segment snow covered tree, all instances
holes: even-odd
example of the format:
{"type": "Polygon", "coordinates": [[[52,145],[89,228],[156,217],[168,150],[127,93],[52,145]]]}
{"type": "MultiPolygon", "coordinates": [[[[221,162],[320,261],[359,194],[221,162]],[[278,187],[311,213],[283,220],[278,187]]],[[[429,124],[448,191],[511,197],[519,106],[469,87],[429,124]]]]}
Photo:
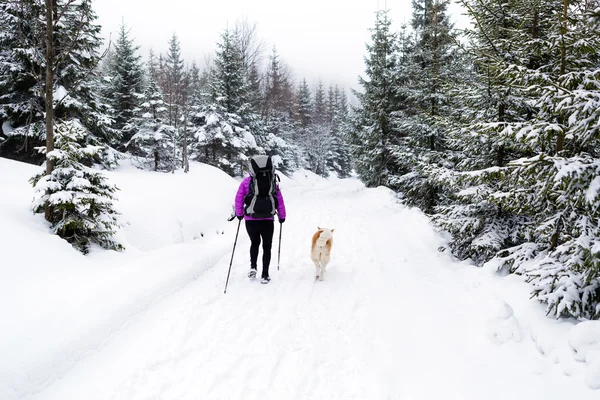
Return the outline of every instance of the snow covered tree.
{"type": "Polygon", "coordinates": [[[146,89],[143,95],[142,102],[139,107],[135,112],[137,116],[135,122],[136,128],[136,132],[127,145],[127,150],[136,157],[137,162],[142,168],[156,171],[171,172],[175,167],[176,162],[173,138],[175,134],[174,127],[168,124],[167,111],[161,92],[150,70],[149,69],[147,80],[148,80],[146,89]]]}
{"type": "Polygon", "coordinates": [[[348,142],[349,119],[347,102],[347,98],[344,91],[336,85],[334,89],[330,90],[331,96],[330,96],[328,108],[331,120],[329,125],[331,138],[329,154],[327,162],[329,170],[334,170],[338,177],[345,178],[349,177],[352,169],[352,164],[348,142]]]}
{"type": "Polygon", "coordinates": [[[438,207],[435,219],[442,228],[453,234],[452,249],[458,257],[471,259],[480,264],[487,261],[503,248],[515,246],[522,242],[523,227],[529,223],[527,218],[511,214],[488,198],[501,182],[497,167],[504,167],[510,161],[526,155],[529,151],[503,133],[510,124],[529,120],[532,114],[530,94],[523,88],[513,84],[504,72],[508,64],[522,67],[528,63],[528,51],[515,36],[522,27],[524,18],[519,12],[519,2],[490,0],[484,2],[468,0],[461,2],[476,24],[466,33],[470,41],[467,49],[473,64],[462,68],[470,74],[449,93],[453,98],[453,118],[458,125],[448,131],[452,147],[461,149],[462,159],[455,165],[459,173],[447,175],[445,184],[455,192],[451,203],[438,207]]]}
{"type": "Polygon", "coordinates": [[[314,99],[313,103],[314,107],[312,115],[313,115],[313,122],[319,125],[323,125],[327,123],[329,114],[328,109],[327,101],[324,87],[322,81],[319,81],[315,90],[314,99]]]}
{"type": "Polygon", "coordinates": [[[28,4],[21,1],[12,0],[0,2],[0,120],[10,122],[12,126],[17,127],[23,125],[34,118],[40,120],[44,109],[39,96],[39,89],[37,77],[31,70],[32,58],[30,52],[37,51],[36,57],[41,65],[42,49],[38,44],[43,38],[35,36],[42,34],[39,19],[42,10],[35,9],[33,3],[28,4]],[[23,36],[25,32],[32,32],[27,37],[23,36]]]}
{"type": "MultiPolygon", "coordinates": [[[[183,168],[187,173],[189,166],[188,159],[189,155],[188,119],[188,110],[192,107],[189,103],[189,75],[181,55],[181,48],[177,35],[173,34],[169,42],[169,48],[165,57],[159,56],[158,63],[154,62],[150,69],[150,75],[156,75],[156,82],[161,89],[166,110],[165,123],[159,123],[161,135],[159,142],[170,140],[172,144],[168,146],[173,152],[171,157],[161,157],[162,161],[179,159],[183,168]]],[[[172,172],[177,168],[177,162],[171,162],[172,172]]]]}
{"type": "Polygon", "coordinates": [[[276,48],[274,47],[270,56],[267,70],[265,76],[265,93],[262,114],[265,134],[265,139],[259,138],[259,144],[264,148],[265,152],[280,161],[278,169],[286,173],[304,165],[303,156],[299,144],[293,142],[297,139],[296,124],[294,117],[294,98],[289,68],[280,58],[276,48]]]}
{"type": "Polygon", "coordinates": [[[251,119],[258,117],[254,113],[259,113],[262,107],[262,93],[261,84],[262,78],[258,66],[261,61],[262,54],[264,49],[264,42],[260,41],[257,35],[257,27],[256,23],[251,23],[246,19],[236,20],[234,32],[235,47],[239,49],[240,58],[243,71],[244,85],[243,91],[248,109],[248,113],[251,119]]]}
{"type": "Polygon", "coordinates": [[[97,50],[101,44],[100,26],[95,23],[96,17],[89,0],[74,1],[68,0],[52,1],[53,10],[51,14],[52,40],[48,40],[46,3],[32,0],[9,0],[0,3],[0,108],[0,121],[8,121],[13,129],[11,137],[22,137],[24,141],[33,133],[38,139],[46,139],[45,126],[42,122],[44,115],[51,115],[46,111],[45,100],[52,96],[52,111],[57,115],[78,117],[86,127],[98,136],[103,135],[104,119],[94,85],[93,72],[100,58],[97,50]],[[48,51],[46,43],[51,43],[51,55],[48,51]],[[49,78],[52,77],[52,85],[45,85],[49,78]],[[46,74],[46,66],[50,67],[50,74],[46,74]]]}
{"type": "Polygon", "coordinates": [[[134,122],[135,114],[135,110],[139,107],[143,89],[144,79],[141,61],[141,56],[137,54],[138,46],[135,46],[133,39],[129,35],[129,31],[123,23],[120,28],[109,70],[110,82],[109,88],[111,106],[114,113],[114,127],[120,136],[119,145],[123,145],[129,141],[135,132],[135,126],[134,122]]]}
{"type": "Polygon", "coordinates": [[[174,33],[169,42],[169,49],[164,64],[164,73],[163,92],[167,109],[168,120],[168,124],[177,128],[179,125],[179,119],[181,115],[181,109],[183,104],[185,71],[184,62],[181,56],[181,50],[179,40],[176,34],[174,33]]]}
{"type": "Polygon", "coordinates": [[[306,153],[308,168],[316,174],[326,177],[329,173],[328,168],[331,163],[332,156],[331,151],[331,147],[333,139],[331,130],[332,128],[329,118],[329,109],[323,84],[320,80],[315,90],[314,98],[312,102],[313,108],[311,115],[311,122],[307,129],[304,130],[303,138],[302,142],[306,153]]]}
{"type": "Polygon", "coordinates": [[[73,120],[57,123],[55,135],[55,149],[46,155],[53,159],[55,167],[49,175],[44,172],[32,178],[35,192],[33,203],[33,209],[35,213],[43,212],[46,204],[51,204],[50,222],[53,232],[69,242],[76,248],[86,254],[93,243],[107,249],[122,250],[123,246],[113,239],[115,231],[119,226],[118,214],[115,210],[113,202],[117,187],[109,183],[103,173],[84,164],[103,150],[101,146],[83,145],[89,133],[77,120],[73,120]]]}
{"type": "Polygon", "coordinates": [[[512,177],[502,188],[504,196],[497,192],[491,197],[505,209],[515,214],[529,217],[532,223],[528,229],[531,245],[507,251],[509,259],[542,256],[539,265],[533,268],[508,263],[513,270],[527,274],[534,285],[534,293],[548,305],[548,311],[556,315],[569,314],[577,317],[600,318],[600,226],[600,189],[598,185],[600,148],[598,132],[600,95],[600,72],[596,69],[600,63],[600,26],[592,21],[594,11],[587,2],[567,2],[560,4],[540,2],[540,9],[534,9],[533,16],[542,16],[539,34],[523,42],[524,46],[537,49],[525,67],[519,69],[508,66],[507,73],[519,87],[527,85],[536,96],[536,113],[531,121],[511,124],[513,140],[530,149],[533,155],[512,161],[502,173],[512,177]],[[533,247],[535,251],[523,249],[533,247]]]}
{"type": "Polygon", "coordinates": [[[248,122],[251,118],[251,108],[247,101],[247,96],[242,59],[235,32],[227,29],[222,33],[214,63],[214,70],[211,77],[211,104],[205,105],[203,109],[197,116],[203,120],[204,124],[196,128],[195,137],[198,144],[195,153],[200,161],[215,165],[232,175],[243,174],[247,157],[259,149],[255,138],[249,129],[248,122]]]}
{"type": "Polygon", "coordinates": [[[312,97],[310,89],[304,77],[298,88],[296,99],[296,118],[301,128],[306,128],[312,121],[312,109],[313,111],[312,97]]]}
{"type": "Polygon", "coordinates": [[[599,209],[598,161],[600,145],[597,132],[600,78],[598,74],[600,29],[594,15],[596,5],[582,1],[490,2],[465,2],[478,24],[473,34],[475,62],[478,78],[468,95],[483,107],[470,115],[474,117],[461,131],[464,151],[463,172],[456,176],[463,189],[457,193],[458,203],[443,210],[440,224],[454,234],[453,247],[461,257],[476,255],[480,264],[496,256],[494,263],[504,270],[525,275],[534,287],[534,296],[548,304],[548,312],[558,317],[562,315],[590,318],[600,318],[600,273],[598,245],[600,231],[598,227],[599,209]]]}
{"type": "Polygon", "coordinates": [[[391,184],[403,193],[405,201],[409,204],[418,206],[428,212],[433,211],[433,207],[439,204],[443,186],[436,177],[445,174],[446,169],[453,168],[447,151],[445,119],[449,114],[449,90],[457,72],[456,53],[454,47],[454,36],[447,12],[449,0],[414,0],[413,5],[412,27],[415,33],[415,41],[413,45],[407,37],[402,38],[401,44],[404,51],[410,52],[410,56],[400,64],[401,70],[397,76],[398,82],[398,94],[410,103],[399,115],[395,122],[403,137],[395,153],[401,172],[391,184]]]}
{"type": "Polygon", "coordinates": [[[263,112],[263,117],[268,119],[270,114],[284,113],[288,114],[292,112],[293,101],[292,86],[290,80],[290,74],[288,68],[281,60],[275,46],[269,59],[269,64],[265,79],[265,100],[263,112]]]}
{"type": "Polygon", "coordinates": [[[397,51],[396,34],[391,31],[391,21],[386,10],[377,11],[375,27],[371,29],[371,43],[367,45],[368,54],[365,58],[366,70],[366,78],[358,77],[363,92],[354,92],[360,103],[360,107],[355,110],[351,138],[351,149],[356,171],[361,180],[369,187],[384,185],[389,185],[391,177],[398,173],[394,164],[394,158],[392,150],[397,134],[397,130],[393,123],[393,115],[398,106],[396,91],[396,77],[397,51]]]}

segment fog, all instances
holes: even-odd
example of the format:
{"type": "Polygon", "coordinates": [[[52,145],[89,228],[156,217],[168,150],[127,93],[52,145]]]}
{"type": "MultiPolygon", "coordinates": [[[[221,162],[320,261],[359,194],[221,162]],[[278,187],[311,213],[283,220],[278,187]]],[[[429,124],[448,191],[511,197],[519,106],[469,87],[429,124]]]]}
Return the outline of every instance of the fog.
{"type": "MultiPolygon", "coordinates": [[[[370,39],[369,28],[373,27],[376,9],[387,7],[396,30],[403,23],[410,23],[411,0],[358,0],[305,0],[293,2],[278,0],[229,0],[207,1],[173,0],[98,0],[93,3],[103,29],[102,34],[105,39],[115,39],[122,21],[129,28],[145,59],[151,47],[158,53],[167,51],[168,42],[173,33],[178,34],[184,58],[189,62],[195,61],[202,67],[207,57],[213,54],[220,34],[227,26],[234,27],[236,20],[244,19],[257,26],[257,36],[265,45],[264,63],[275,45],[281,57],[291,69],[296,80],[304,78],[313,86],[321,79],[326,85],[336,84],[346,88],[358,88],[357,78],[364,70],[365,45],[370,39]]],[[[451,10],[459,10],[454,4],[451,10]]]]}

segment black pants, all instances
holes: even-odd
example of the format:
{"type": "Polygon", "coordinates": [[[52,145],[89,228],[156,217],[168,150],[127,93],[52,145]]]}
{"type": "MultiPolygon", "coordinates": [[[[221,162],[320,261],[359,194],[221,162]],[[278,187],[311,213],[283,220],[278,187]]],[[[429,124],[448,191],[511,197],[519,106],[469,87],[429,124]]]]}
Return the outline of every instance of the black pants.
{"type": "Polygon", "coordinates": [[[257,263],[259,248],[262,239],[263,244],[262,273],[262,277],[266,277],[269,276],[269,266],[271,258],[271,251],[274,228],[274,220],[246,220],[245,223],[247,231],[251,241],[250,254],[251,264],[251,268],[257,269],[257,263]]]}

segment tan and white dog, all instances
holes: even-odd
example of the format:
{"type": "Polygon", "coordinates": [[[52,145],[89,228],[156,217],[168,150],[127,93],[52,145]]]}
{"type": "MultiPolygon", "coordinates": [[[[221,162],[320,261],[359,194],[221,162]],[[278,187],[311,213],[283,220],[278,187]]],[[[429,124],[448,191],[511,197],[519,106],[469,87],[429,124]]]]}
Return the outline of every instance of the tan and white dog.
{"type": "Polygon", "coordinates": [[[327,265],[330,260],[330,255],[332,246],[334,229],[322,228],[318,227],[318,231],[312,236],[311,258],[315,265],[316,269],[316,279],[323,280],[327,265]]]}

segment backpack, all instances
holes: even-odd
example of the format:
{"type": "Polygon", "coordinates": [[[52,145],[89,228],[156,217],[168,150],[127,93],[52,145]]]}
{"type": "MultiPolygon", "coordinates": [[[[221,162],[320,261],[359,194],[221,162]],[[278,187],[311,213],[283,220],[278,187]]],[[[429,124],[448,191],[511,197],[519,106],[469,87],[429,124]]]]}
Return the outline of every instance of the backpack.
{"type": "Polygon", "coordinates": [[[277,177],[271,156],[259,155],[251,158],[249,163],[250,169],[250,179],[249,192],[245,197],[244,201],[245,207],[245,214],[255,218],[270,218],[274,216],[278,206],[276,191],[277,190],[276,181],[277,177]]]}

